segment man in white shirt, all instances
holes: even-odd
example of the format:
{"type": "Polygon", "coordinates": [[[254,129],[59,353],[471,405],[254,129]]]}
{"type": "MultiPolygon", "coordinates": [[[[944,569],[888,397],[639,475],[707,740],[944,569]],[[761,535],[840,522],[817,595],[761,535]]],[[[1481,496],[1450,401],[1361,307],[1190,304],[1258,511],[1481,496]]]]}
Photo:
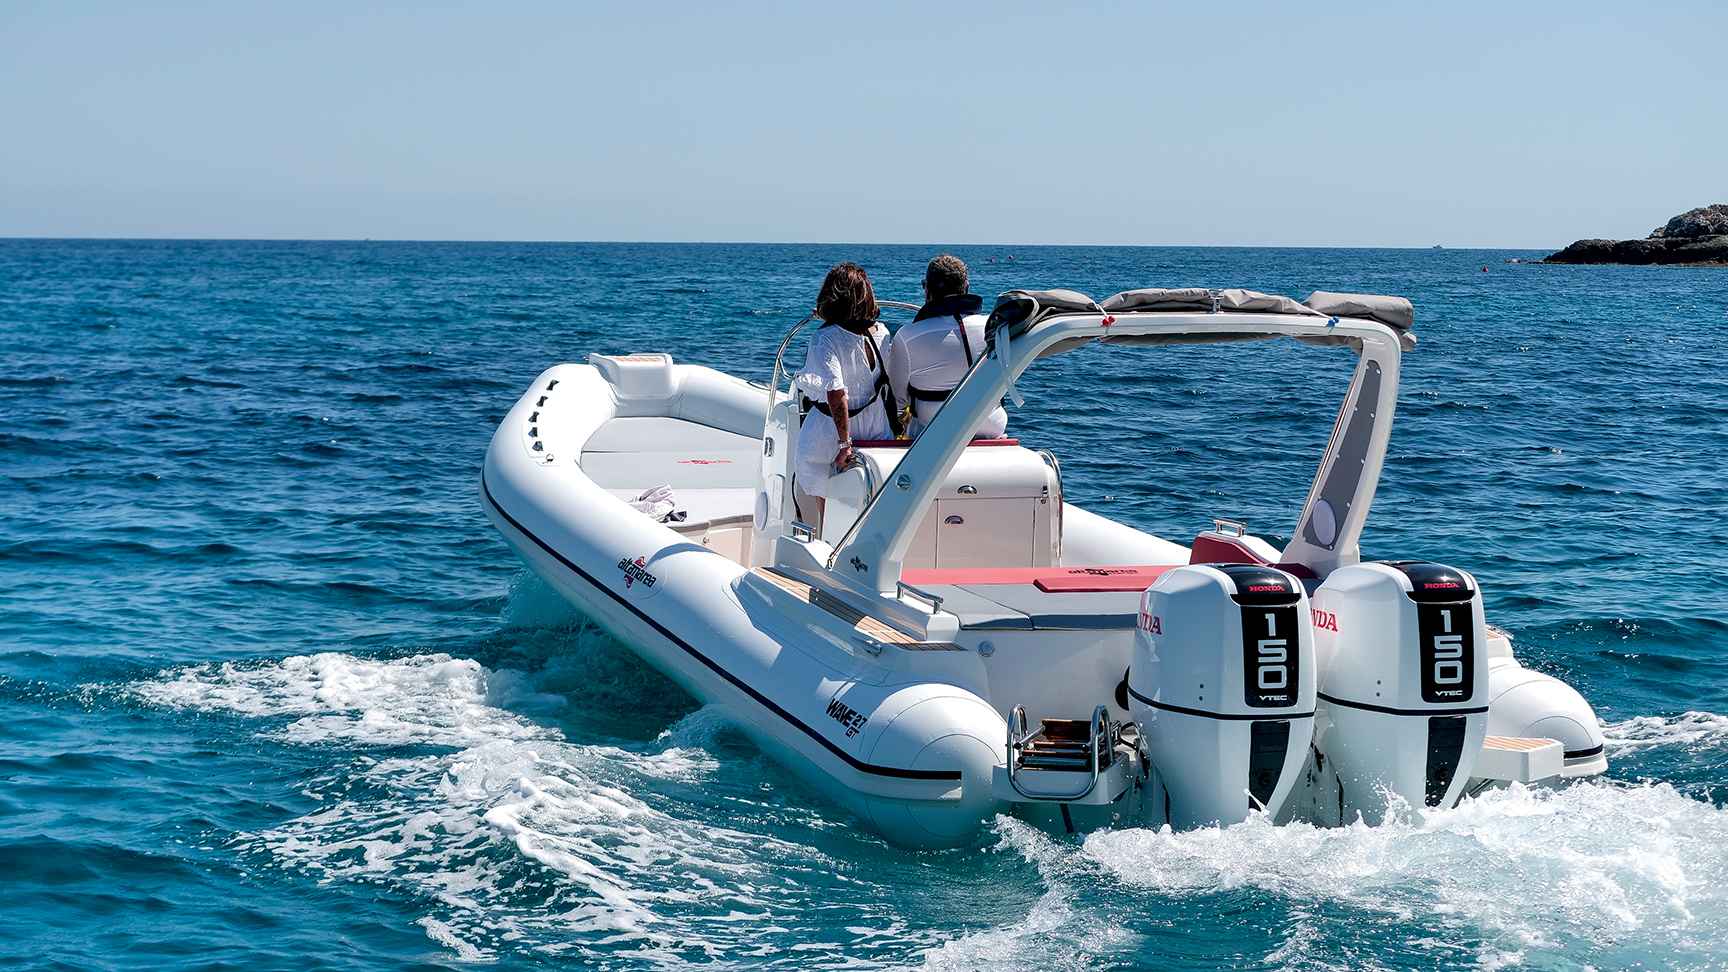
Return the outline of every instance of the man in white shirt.
{"type": "MultiPolygon", "coordinates": [[[[985,351],[985,316],[982,312],[982,298],[970,294],[967,267],[960,259],[943,253],[930,261],[923,285],[926,302],[912,322],[898,330],[885,356],[890,387],[899,402],[907,403],[914,413],[908,433],[915,438],[931,422],[941,405],[985,351]]],[[[1001,438],[1006,430],[1006,412],[999,404],[984,419],[972,438],[1001,438]]]]}

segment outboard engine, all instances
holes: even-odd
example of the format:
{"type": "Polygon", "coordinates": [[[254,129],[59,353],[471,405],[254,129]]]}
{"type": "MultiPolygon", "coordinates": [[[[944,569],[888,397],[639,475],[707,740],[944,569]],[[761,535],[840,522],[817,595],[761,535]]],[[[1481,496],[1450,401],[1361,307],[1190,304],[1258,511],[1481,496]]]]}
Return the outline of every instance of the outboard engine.
{"type": "Polygon", "coordinates": [[[1339,821],[1347,824],[1359,812],[1370,825],[1381,822],[1392,794],[1413,808],[1450,807],[1458,800],[1487,734],[1488,670],[1482,600],[1476,580],[1465,571],[1430,563],[1360,563],[1334,570],[1314,594],[1313,605],[1320,703],[1315,742],[1319,765],[1336,774],[1339,821]]]}
{"type": "Polygon", "coordinates": [[[1249,565],[1187,565],[1165,572],[1142,596],[1129,680],[1132,716],[1141,726],[1147,752],[1164,785],[1170,825],[1185,828],[1241,822],[1256,807],[1278,815],[1295,787],[1312,735],[1315,706],[1314,653],[1309,606],[1301,582],[1279,569],[1249,565]]]}

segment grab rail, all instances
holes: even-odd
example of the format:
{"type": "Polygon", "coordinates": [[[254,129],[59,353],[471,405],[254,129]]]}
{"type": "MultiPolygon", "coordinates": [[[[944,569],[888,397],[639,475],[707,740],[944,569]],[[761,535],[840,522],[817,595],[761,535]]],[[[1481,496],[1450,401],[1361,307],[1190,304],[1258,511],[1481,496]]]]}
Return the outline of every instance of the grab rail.
{"type": "Polygon", "coordinates": [[[897,581],[897,596],[903,599],[908,594],[928,602],[931,606],[931,613],[935,614],[940,612],[944,597],[932,594],[903,581],[897,581]]]}
{"type": "Polygon", "coordinates": [[[1247,532],[1245,522],[1233,521],[1221,518],[1213,518],[1214,530],[1221,534],[1229,536],[1244,537],[1247,532]]]}
{"type": "Polygon", "coordinates": [[[774,407],[778,400],[778,383],[783,372],[783,355],[793,338],[804,326],[817,317],[814,312],[797,322],[782,341],[776,352],[771,377],[767,390],[767,409],[764,419],[763,428],[765,436],[772,417],[774,407]]]}
{"type": "Polygon", "coordinates": [[[1091,720],[1088,743],[1090,778],[1082,789],[1071,793],[1061,793],[1030,790],[1021,784],[1018,777],[1023,749],[1045,730],[1029,731],[1024,705],[1015,705],[1011,711],[1007,729],[1007,777],[1012,788],[1023,797],[1039,801],[1072,802],[1089,796],[1097,786],[1102,771],[1110,765],[1114,745],[1107,707],[1102,704],[1096,707],[1091,720]]]}
{"type": "Polygon", "coordinates": [[[854,451],[853,462],[844,468],[849,469],[857,467],[862,469],[862,475],[864,479],[865,493],[867,497],[874,496],[876,489],[875,477],[872,464],[854,451]]]}
{"type": "Polygon", "coordinates": [[[1054,498],[1054,510],[1056,543],[1054,552],[1056,565],[1060,565],[1062,548],[1064,523],[1063,516],[1063,497],[1065,492],[1060,465],[1054,453],[1046,449],[1040,449],[1035,451],[1052,469],[1056,477],[1057,494],[1054,498]]]}

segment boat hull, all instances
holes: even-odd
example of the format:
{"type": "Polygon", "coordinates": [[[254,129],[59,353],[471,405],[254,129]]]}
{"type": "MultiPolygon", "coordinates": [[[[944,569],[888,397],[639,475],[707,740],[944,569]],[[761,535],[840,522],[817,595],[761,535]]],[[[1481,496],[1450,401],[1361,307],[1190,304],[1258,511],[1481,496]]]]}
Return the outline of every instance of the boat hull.
{"type": "MultiPolygon", "coordinates": [[[[505,419],[489,450],[479,489],[486,514],[525,564],[601,627],[696,698],[730,708],[743,734],[792,771],[866,819],[893,842],[914,847],[945,847],[969,842],[1002,806],[991,792],[991,777],[1006,729],[1003,720],[977,693],[961,685],[901,676],[824,639],[820,618],[789,616],[760,575],[644,516],[587,478],[580,465],[523,449],[515,427],[546,411],[548,397],[535,391],[524,397],[505,419]]],[[[535,386],[578,399],[566,406],[593,419],[616,409],[599,387],[566,365],[542,375],[535,386]]]]}
{"type": "Polygon", "coordinates": [[[1592,775],[1605,769],[1593,711],[1560,681],[1516,668],[1505,632],[1481,627],[1480,594],[1470,600],[1471,712],[1431,712],[1411,671],[1450,675],[1458,636],[1426,636],[1422,611],[1463,612],[1459,604],[1410,600],[1402,576],[1450,570],[1429,564],[1339,566],[1328,579],[1278,569],[1239,524],[1202,533],[1191,550],[1064,503],[1056,458],[1004,440],[956,444],[946,472],[923,469],[942,497],[908,511],[944,533],[919,564],[879,558],[911,586],[885,584],[839,535],[862,528],[881,501],[914,491],[917,445],[870,444],[851,511],[830,499],[831,533],[805,526],[784,488],[796,442],[796,409],[754,384],[658,355],[635,355],[549,369],[510,410],[491,441],[479,484],[484,511],[523,562],[589,618],[700,702],[725,706],[739,730],[778,762],[896,844],[922,849],[967,845],[1002,811],[1070,832],[1098,827],[1226,824],[1252,813],[1344,824],[1390,781],[1408,806],[1451,806],[1466,787],[1592,775]],[[1150,577],[1240,575],[1249,586],[1182,610],[1147,609],[1142,594],[1150,577]],[[1031,530],[1026,563],[948,563],[950,538],[984,530],[1000,551],[1014,522],[1031,530]],[[1178,657],[1173,642],[1136,654],[1137,630],[1190,641],[1192,701],[1161,698],[1178,657]],[[689,520],[670,525],[630,505],[634,493],[660,485],[673,486],[689,520]],[[1420,721],[1422,734],[1330,714],[1354,701],[1365,711],[1420,721]],[[1436,743],[1433,715],[1460,716],[1467,724],[1446,747],[1436,743]],[[1355,598],[1345,581],[1365,576],[1387,590],[1355,598]],[[1298,684],[1294,697],[1248,696],[1250,667],[1256,692],[1298,684]],[[1295,631],[1295,669],[1278,674],[1295,631]],[[1495,750],[1476,779],[1472,763],[1485,747],[1495,750]],[[1341,648],[1340,629],[1363,640],[1341,648]],[[1316,708],[1316,683],[1331,697],[1316,708]],[[1229,658],[1242,670],[1212,670],[1229,658]]]}

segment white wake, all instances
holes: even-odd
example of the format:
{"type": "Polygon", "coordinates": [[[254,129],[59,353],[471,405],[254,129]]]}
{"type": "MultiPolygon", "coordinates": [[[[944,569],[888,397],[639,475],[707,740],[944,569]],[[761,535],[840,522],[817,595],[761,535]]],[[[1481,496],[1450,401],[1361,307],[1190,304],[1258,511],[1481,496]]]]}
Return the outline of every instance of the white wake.
{"type": "MultiPolygon", "coordinates": [[[[1244,918],[1245,962],[1286,969],[1399,967],[1411,952],[1448,967],[1712,966],[1728,962],[1728,812],[1659,784],[1592,783],[1568,788],[1496,790],[1418,822],[1325,829],[1252,820],[1238,826],[1184,833],[1133,829],[1060,839],[1004,816],[982,849],[943,855],[907,855],[856,837],[829,839],[856,824],[810,796],[800,807],[712,755],[731,715],[717,706],[692,712],[650,745],[581,744],[519,712],[556,710],[564,696],[538,691],[534,678],[443,655],[385,659],[330,653],[251,665],[211,665],[178,670],[130,688],[155,704],[257,719],[259,735],[282,745],[327,748],[340,757],[309,790],[319,809],[236,842],[267,865],[352,884],[383,882],[425,897],[427,937],[469,962],[528,952],[635,967],[976,968],[1040,970],[1154,966],[1182,955],[1182,926],[1217,922],[1222,901],[1281,916],[1244,918]],[[969,919],[968,900],[1000,909],[984,928],[969,919]],[[1377,944],[1348,948],[1362,934],[1377,944]]],[[[1728,749],[1728,718],[1693,712],[1673,719],[1640,718],[1605,727],[1611,751],[1728,749]]]]}

